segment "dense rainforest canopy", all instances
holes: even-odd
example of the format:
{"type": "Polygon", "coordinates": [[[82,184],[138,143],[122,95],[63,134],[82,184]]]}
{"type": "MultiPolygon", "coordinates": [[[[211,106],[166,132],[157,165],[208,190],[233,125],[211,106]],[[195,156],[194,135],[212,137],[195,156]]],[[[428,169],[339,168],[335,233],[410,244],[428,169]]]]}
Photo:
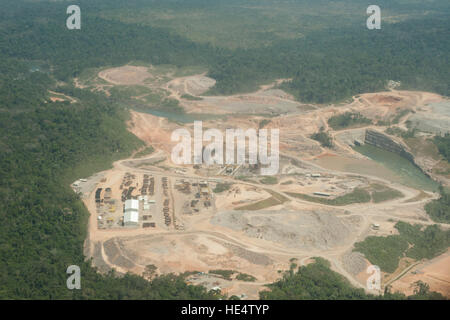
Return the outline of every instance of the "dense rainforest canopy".
{"type": "MultiPolygon", "coordinates": [[[[57,78],[66,80],[79,74],[82,69],[89,67],[123,64],[133,60],[140,60],[156,64],[193,65],[204,65],[208,67],[210,76],[217,80],[217,85],[212,89],[212,93],[226,94],[254,90],[258,84],[280,78],[292,79],[282,86],[304,102],[328,103],[348,98],[355,94],[385,89],[388,80],[400,81],[404,88],[426,90],[448,95],[449,91],[448,85],[450,41],[448,35],[450,28],[450,11],[441,11],[432,17],[411,15],[410,19],[396,23],[384,23],[381,30],[368,30],[365,26],[365,8],[360,4],[356,5],[362,12],[357,23],[344,23],[313,29],[301,37],[292,39],[275,38],[263,47],[231,49],[185,39],[171,30],[140,24],[126,23],[103,16],[107,9],[126,10],[142,10],[163,5],[161,1],[126,1],[81,1],[82,15],[82,30],[68,30],[65,25],[65,4],[57,3],[11,1],[11,5],[1,12],[0,16],[5,22],[0,29],[0,49],[3,54],[25,59],[45,61],[51,65],[57,78]]],[[[202,1],[196,0],[180,5],[180,0],[166,3],[167,8],[182,12],[202,5],[202,1]]],[[[393,8],[402,12],[406,9],[394,1],[393,8]]],[[[211,8],[221,13],[224,8],[215,6],[212,0],[211,8]]],[[[411,4],[412,12],[417,9],[418,4],[411,4]]]]}

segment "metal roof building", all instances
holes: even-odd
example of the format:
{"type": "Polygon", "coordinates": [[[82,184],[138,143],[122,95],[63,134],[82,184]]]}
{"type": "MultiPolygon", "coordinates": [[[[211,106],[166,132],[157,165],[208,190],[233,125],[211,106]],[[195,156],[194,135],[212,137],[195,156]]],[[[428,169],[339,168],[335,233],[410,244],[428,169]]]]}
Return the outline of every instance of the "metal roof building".
{"type": "Polygon", "coordinates": [[[139,201],[134,199],[130,199],[125,201],[124,210],[124,221],[123,219],[124,226],[134,226],[138,225],[139,221],[139,201]]]}

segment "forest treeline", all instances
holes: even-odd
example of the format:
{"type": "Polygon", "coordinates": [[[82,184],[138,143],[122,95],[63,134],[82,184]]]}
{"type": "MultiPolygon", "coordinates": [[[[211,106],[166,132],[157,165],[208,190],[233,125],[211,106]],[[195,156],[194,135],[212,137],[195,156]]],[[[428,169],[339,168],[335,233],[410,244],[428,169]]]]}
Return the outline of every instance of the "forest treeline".
{"type": "Polygon", "coordinates": [[[439,199],[433,200],[425,205],[425,209],[430,217],[436,222],[445,223],[450,223],[450,190],[446,189],[441,186],[439,190],[440,191],[440,195],[439,199]]]}
{"type": "Polygon", "coordinates": [[[381,30],[369,30],[360,24],[342,28],[338,25],[333,28],[312,32],[300,39],[281,40],[263,48],[239,49],[214,48],[209,44],[192,42],[165,29],[126,23],[100,18],[101,8],[105,8],[105,2],[99,1],[85,4],[81,30],[68,30],[65,25],[65,4],[41,2],[35,3],[15,1],[0,16],[8,21],[0,30],[0,51],[7,56],[49,62],[54,70],[55,76],[63,80],[76,76],[85,68],[98,66],[119,65],[134,60],[139,60],[155,64],[202,65],[209,69],[209,75],[218,81],[210,93],[219,94],[231,94],[254,90],[258,85],[279,78],[292,78],[281,87],[292,93],[300,100],[307,102],[325,103],[343,100],[359,93],[384,90],[388,80],[401,81],[403,88],[431,91],[445,95],[449,94],[449,73],[448,53],[450,49],[448,34],[450,30],[450,13],[429,17],[411,19],[393,24],[385,23],[381,30]]]}
{"type": "Polygon", "coordinates": [[[400,221],[395,224],[395,228],[398,230],[398,234],[386,236],[369,236],[362,241],[355,243],[355,251],[361,252],[371,263],[380,267],[381,271],[391,273],[395,272],[399,265],[400,259],[407,257],[419,261],[423,259],[431,259],[445,252],[450,245],[450,231],[441,229],[438,225],[431,225],[424,227],[421,225],[411,225],[404,222],[400,221]]]}
{"type": "Polygon", "coordinates": [[[406,299],[411,300],[428,300],[442,300],[445,298],[439,293],[430,291],[427,284],[419,281],[414,284],[414,293],[409,296],[399,293],[392,293],[390,287],[385,288],[384,294],[379,296],[365,293],[364,289],[354,287],[341,275],[335,272],[330,269],[330,262],[317,256],[312,263],[302,266],[297,266],[296,262],[292,261],[290,270],[285,272],[281,279],[269,285],[267,290],[259,292],[261,300],[372,300],[376,299],[395,300],[402,300],[406,299]]]}

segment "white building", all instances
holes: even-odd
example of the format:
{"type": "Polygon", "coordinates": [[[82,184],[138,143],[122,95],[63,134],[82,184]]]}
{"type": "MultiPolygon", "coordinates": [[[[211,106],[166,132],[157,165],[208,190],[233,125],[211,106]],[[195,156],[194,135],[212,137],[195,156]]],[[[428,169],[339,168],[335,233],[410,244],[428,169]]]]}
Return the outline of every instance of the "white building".
{"type": "Polygon", "coordinates": [[[134,199],[130,199],[125,201],[124,210],[124,221],[123,219],[124,226],[137,226],[139,223],[139,201],[134,199]]]}

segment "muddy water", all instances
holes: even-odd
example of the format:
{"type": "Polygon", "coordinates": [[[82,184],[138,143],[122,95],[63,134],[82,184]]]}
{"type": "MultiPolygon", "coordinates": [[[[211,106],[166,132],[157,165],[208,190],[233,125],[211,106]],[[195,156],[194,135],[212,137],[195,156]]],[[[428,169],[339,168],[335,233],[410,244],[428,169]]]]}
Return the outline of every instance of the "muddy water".
{"type": "Polygon", "coordinates": [[[315,163],[318,165],[331,170],[341,171],[364,174],[374,176],[411,187],[428,191],[436,191],[439,185],[428,177],[418,168],[406,159],[394,153],[369,145],[364,145],[353,148],[358,152],[370,158],[372,160],[358,159],[342,156],[327,156],[316,160],[315,163]]]}
{"type": "Polygon", "coordinates": [[[408,160],[395,153],[390,152],[370,145],[364,145],[353,148],[357,151],[373,160],[394,172],[396,176],[400,178],[399,182],[405,185],[429,191],[437,191],[439,185],[434,181],[423,173],[420,169],[408,160]]]}

